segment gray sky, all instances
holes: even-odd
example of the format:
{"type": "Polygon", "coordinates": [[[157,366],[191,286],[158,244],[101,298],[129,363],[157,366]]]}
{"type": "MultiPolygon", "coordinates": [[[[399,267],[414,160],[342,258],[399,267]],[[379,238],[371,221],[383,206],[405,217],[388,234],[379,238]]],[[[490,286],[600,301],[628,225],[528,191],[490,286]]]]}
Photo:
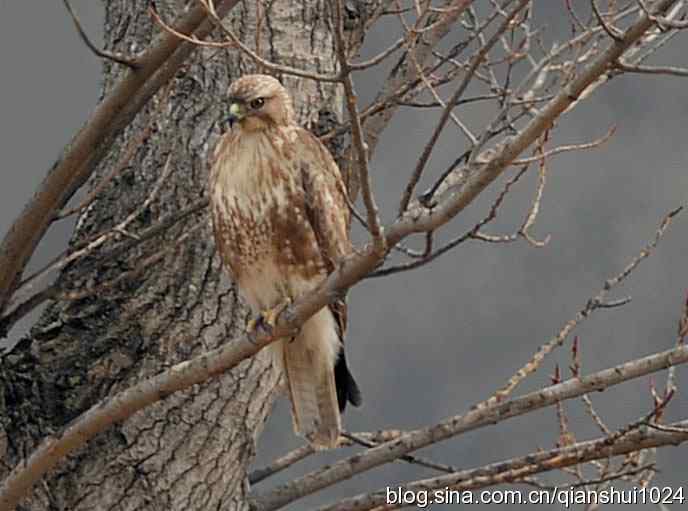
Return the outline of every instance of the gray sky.
{"type": "MultiPolygon", "coordinates": [[[[688,188],[686,129],[688,114],[688,81],[680,78],[633,76],[617,78],[559,123],[554,141],[562,143],[580,142],[601,136],[612,124],[618,127],[614,137],[603,149],[559,156],[550,162],[550,175],[533,235],[553,237],[547,248],[535,249],[523,242],[506,245],[466,244],[426,268],[384,279],[367,280],[356,287],[350,295],[350,330],[347,344],[350,365],[364,392],[364,406],[347,413],[346,426],[352,431],[386,428],[416,428],[464,410],[490,395],[598,291],[606,278],[620,271],[653,235],[663,214],[685,201],[688,188]]],[[[63,148],[96,104],[100,89],[100,63],[80,42],[60,2],[0,2],[0,61],[3,67],[0,100],[0,153],[4,158],[0,192],[0,234],[4,233],[63,148]]],[[[678,218],[655,253],[614,296],[633,295],[633,301],[621,309],[598,312],[576,332],[581,336],[583,371],[590,372],[672,346],[682,302],[688,287],[684,256],[688,251],[688,213],[678,218]]],[[[554,445],[557,429],[553,408],[460,437],[423,453],[443,462],[466,468],[554,445]]],[[[395,212],[400,192],[437,117],[424,111],[403,112],[386,134],[372,164],[378,197],[387,220],[395,212]]],[[[647,378],[591,397],[611,427],[618,427],[650,410],[647,378]]],[[[428,474],[398,463],[346,483],[293,509],[384,486],[388,481],[409,479],[428,474]]],[[[259,449],[258,466],[299,444],[290,429],[287,402],[280,400],[259,449]]],[[[497,221],[485,229],[492,233],[509,232],[520,223],[534,192],[534,176],[528,176],[510,196],[497,221]]],[[[686,483],[685,447],[660,451],[658,485],[686,483]]],[[[498,188],[494,188],[447,228],[447,233],[459,233],[485,214],[498,188]]],[[[100,41],[101,3],[81,0],[72,2],[96,41],[100,41]]],[[[568,347],[551,357],[518,393],[546,384],[555,364],[569,366],[568,347]]],[[[568,404],[572,428],[581,440],[598,434],[579,402],[568,404]]],[[[71,227],[59,225],[50,232],[33,264],[43,261],[63,247],[71,227]]],[[[687,66],[688,38],[682,36],[661,52],[656,62],[687,66]]],[[[456,156],[456,132],[447,131],[429,169],[443,169],[456,156]]],[[[560,10],[559,2],[542,3],[536,14],[549,22],[548,34],[565,28],[545,10],[560,10]]],[[[358,82],[363,99],[371,97],[381,76],[364,75],[358,82]]],[[[267,484],[285,480],[334,456],[325,453],[267,484]]],[[[680,392],[668,412],[669,419],[684,417],[688,402],[680,392]]],[[[464,111],[466,121],[478,127],[485,119],[479,110],[464,111]]],[[[389,40],[388,33],[372,33],[368,50],[389,40]]],[[[685,388],[688,375],[685,369],[678,370],[680,388],[685,388]]]]}

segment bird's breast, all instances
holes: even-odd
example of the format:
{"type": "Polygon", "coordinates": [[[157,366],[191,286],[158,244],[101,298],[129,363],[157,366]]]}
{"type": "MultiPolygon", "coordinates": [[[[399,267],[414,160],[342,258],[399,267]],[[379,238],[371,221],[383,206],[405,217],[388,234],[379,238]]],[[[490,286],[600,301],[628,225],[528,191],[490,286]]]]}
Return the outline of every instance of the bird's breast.
{"type": "Polygon", "coordinates": [[[211,206],[216,240],[220,254],[249,300],[259,306],[273,302],[275,296],[285,297],[302,291],[290,287],[299,287],[297,279],[308,279],[324,271],[317,241],[308,221],[304,193],[297,159],[284,150],[288,141],[276,142],[268,137],[253,134],[248,137],[239,137],[217,154],[210,185],[211,206]]]}

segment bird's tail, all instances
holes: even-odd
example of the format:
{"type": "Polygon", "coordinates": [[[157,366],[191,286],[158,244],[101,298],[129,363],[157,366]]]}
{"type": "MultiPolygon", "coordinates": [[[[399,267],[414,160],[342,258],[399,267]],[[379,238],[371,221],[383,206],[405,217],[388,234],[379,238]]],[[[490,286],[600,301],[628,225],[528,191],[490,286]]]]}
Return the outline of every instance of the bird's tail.
{"type": "Polygon", "coordinates": [[[316,448],[331,448],[336,446],[341,430],[341,419],[335,377],[335,365],[342,347],[332,315],[328,308],[324,308],[306,322],[297,336],[292,340],[287,339],[276,343],[277,357],[281,361],[292,406],[292,416],[296,433],[304,437],[316,448]]]}

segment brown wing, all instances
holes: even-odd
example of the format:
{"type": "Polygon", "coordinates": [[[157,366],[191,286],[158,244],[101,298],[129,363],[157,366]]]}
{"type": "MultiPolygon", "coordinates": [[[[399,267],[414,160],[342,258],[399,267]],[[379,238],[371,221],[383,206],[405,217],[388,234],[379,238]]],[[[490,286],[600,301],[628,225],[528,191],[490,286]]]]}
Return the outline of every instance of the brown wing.
{"type": "MultiPolygon", "coordinates": [[[[299,129],[299,142],[302,149],[299,153],[299,165],[304,193],[306,215],[315,235],[327,273],[334,271],[338,262],[351,252],[352,247],[349,235],[350,215],[345,187],[340,171],[330,153],[320,141],[307,130],[299,129]]],[[[347,308],[345,299],[340,299],[329,306],[338,324],[341,339],[345,336],[347,321],[347,308]]]]}
{"type": "MultiPolygon", "coordinates": [[[[306,130],[299,129],[299,166],[304,194],[304,203],[306,216],[313,230],[318,247],[327,272],[331,273],[342,259],[351,252],[352,247],[349,235],[350,215],[345,186],[340,171],[331,155],[322,143],[306,130]]],[[[360,390],[347,366],[343,345],[347,324],[347,308],[345,296],[328,305],[337,325],[337,333],[342,344],[342,348],[335,363],[334,372],[339,409],[343,411],[348,401],[358,407],[362,402],[360,390]]]]}
{"type": "Polygon", "coordinates": [[[340,171],[330,153],[318,139],[305,129],[299,129],[299,141],[303,150],[299,152],[299,163],[306,200],[306,205],[310,215],[309,219],[319,243],[325,263],[329,271],[333,270],[338,260],[351,252],[351,244],[349,236],[350,213],[346,196],[346,191],[340,171]]]}

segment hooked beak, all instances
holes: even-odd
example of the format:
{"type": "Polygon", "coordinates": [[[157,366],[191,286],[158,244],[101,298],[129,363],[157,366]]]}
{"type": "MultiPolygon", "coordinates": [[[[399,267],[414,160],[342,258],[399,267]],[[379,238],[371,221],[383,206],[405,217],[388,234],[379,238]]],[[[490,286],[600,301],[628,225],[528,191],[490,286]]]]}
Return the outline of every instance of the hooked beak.
{"type": "Polygon", "coordinates": [[[230,104],[229,115],[227,119],[230,125],[230,128],[233,127],[234,123],[240,121],[244,117],[245,113],[244,108],[242,104],[237,102],[234,102],[230,104]]]}

